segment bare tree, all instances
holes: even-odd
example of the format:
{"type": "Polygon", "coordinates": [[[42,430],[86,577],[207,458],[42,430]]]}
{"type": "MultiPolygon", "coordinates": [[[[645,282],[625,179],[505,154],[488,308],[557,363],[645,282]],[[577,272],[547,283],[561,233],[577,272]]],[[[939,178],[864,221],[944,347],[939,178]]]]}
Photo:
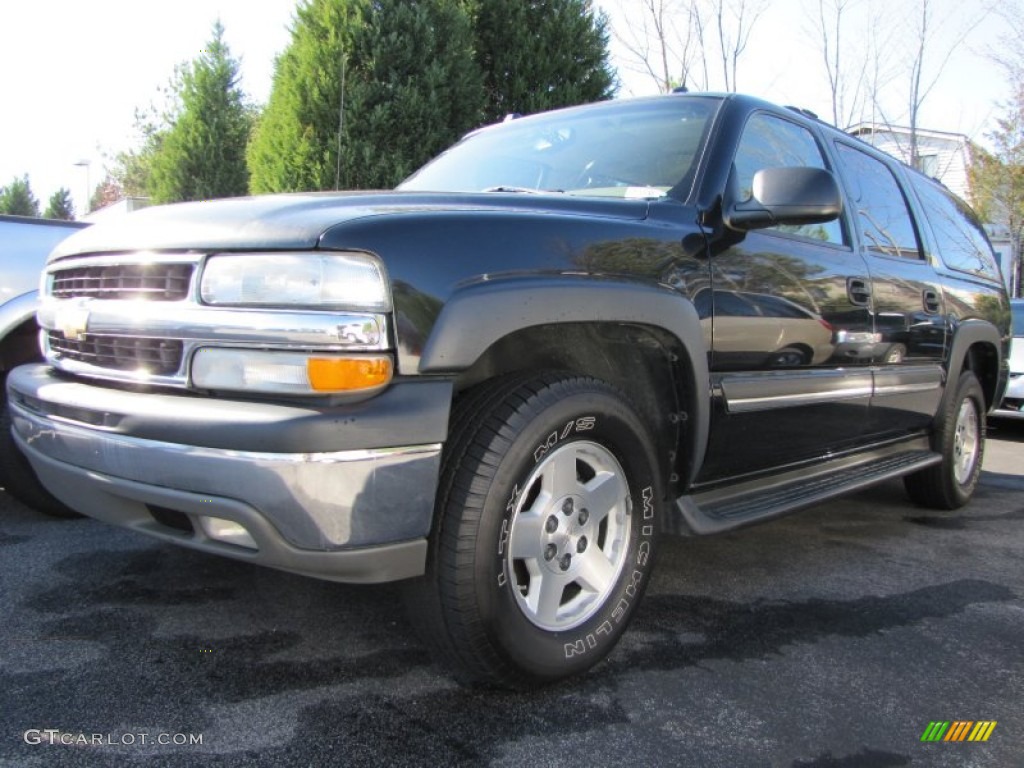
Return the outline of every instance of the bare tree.
{"type": "Polygon", "coordinates": [[[918,146],[918,120],[921,106],[938,81],[944,66],[944,62],[938,66],[936,74],[923,85],[922,79],[926,64],[926,57],[932,36],[931,27],[934,21],[931,11],[931,0],[920,0],[920,6],[917,10],[916,41],[916,51],[911,61],[910,85],[908,97],[908,113],[910,133],[909,162],[912,167],[918,168],[920,164],[918,146]]]}
{"type": "Polygon", "coordinates": [[[718,38],[719,50],[721,58],[724,90],[732,92],[737,91],[737,71],[739,59],[746,48],[757,21],[767,8],[767,0],[710,0],[718,38]]]}
{"type": "Polygon", "coordinates": [[[648,76],[663,93],[680,86],[702,90],[714,87],[727,91],[736,91],[739,62],[750,41],[756,22],[768,7],[768,0],[619,0],[619,13],[613,27],[614,36],[627,52],[629,69],[648,76]],[[720,63],[721,78],[712,75],[716,58],[720,63]]]}
{"type": "MultiPolygon", "coordinates": [[[[990,12],[987,6],[978,9],[978,13],[968,16],[965,24],[962,9],[956,9],[937,20],[932,0],[916,0],[908,18],[903,21],[904,38],[911,42],[906,48],[907,57],[901,66],[906,79],[906,115],[908,134],[905,145],[899,148],[908,164],[916,168],[920,167],[919,134],[919,120],[922,107],[938,83],[950,59],[948,52],[963,44],[990,12]],[[942,40],[942,52],[936,56],[937,43],[942,40]]],[[[886,125],[892,126],[883,104],[883,98],[890,90],[876,82],[872,88],[872,99],[874,107],[886,125]]],[[[894,134],[898,143],[900,139],[894,134]]]]}
{"type": "Polygon", "coordinates": [[[833,125],[845,128],[862,116],[868,75],[867,59],[871,46],[862,44],[855,46],[852,65],[849,49],[845,43],[855,32],[853,13],[864,8],[865,0],[816,0],[814,11],[808,14],[811,19],[811,32],[819,47],[829,87],[833,125]]]}
{"type": "Polygon", "coordinates": [[[628,53],[628,68],[651,78],[661,92],[667,93],[679,86],[702,89],[707,87],[707,66],[703,42],[705,21],[699,0],[620,0],[620,22],[613,27],[614,36],[628,53]]]}
{"type": "Polygon", "coordinates": [[[1000,41],[1001,45],[990,55],[991,59],[1001,66],[1006,72],[1011,83],[1024,83],[1024,48],[1020,45],[1024,37],[1024,2],[1018,1],[1002,3],[996,11],[1002,23],[1006,24],[1006,29],[1000,41]]]}

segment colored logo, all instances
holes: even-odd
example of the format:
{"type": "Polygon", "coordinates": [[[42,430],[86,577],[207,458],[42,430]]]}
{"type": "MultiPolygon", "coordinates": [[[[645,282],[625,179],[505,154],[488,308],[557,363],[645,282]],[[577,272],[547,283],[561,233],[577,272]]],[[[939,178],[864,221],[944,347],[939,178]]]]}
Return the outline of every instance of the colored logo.
{"type": "Polygon", "coordinates": [[[936,742],[940,741],[959,742],[967,741],[974,742],[983,742],[988,740],[997,725],[997,721],[931,721],[919,740],[923,742],[936,742]]]}

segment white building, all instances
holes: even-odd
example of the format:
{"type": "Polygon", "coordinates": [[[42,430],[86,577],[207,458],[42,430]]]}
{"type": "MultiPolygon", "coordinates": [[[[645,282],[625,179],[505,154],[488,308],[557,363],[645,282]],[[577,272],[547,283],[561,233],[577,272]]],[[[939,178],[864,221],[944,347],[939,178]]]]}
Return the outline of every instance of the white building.
{"type": "Polygon", "coordinates": [[[81,221],[93,223],[121,217],[127,214],[151,205],[149,198],[137,197],[126,197],[80,217],[81,221]]]}

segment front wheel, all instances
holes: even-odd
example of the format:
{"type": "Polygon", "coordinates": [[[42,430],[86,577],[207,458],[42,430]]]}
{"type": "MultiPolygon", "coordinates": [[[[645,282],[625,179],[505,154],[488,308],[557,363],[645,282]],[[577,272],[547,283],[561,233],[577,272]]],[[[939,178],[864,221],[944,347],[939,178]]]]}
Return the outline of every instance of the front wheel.
{"type": "Polygon", "coordinates": [[[920,505],[936,509],[951,510],[961,507],[969,501],[979,481],[984,451],[986,403],[982,389],[973,371],[966,371],[960,377],[953,397],[949,398],[942,411],[937,417],[933,434],[933,446],[942,456],[942,462],[903,478],[905,487],[911,499],[920,505]]]}
{"type": "Polygon", "coordinates": [[[651,576],[661,494],[650,431],[620,393],[607,384],[588,377],[553,375],[491,382],[466,395],[456,409],[443,469],[437,521],[426,578],[414,587],[411,605],[415,619],[446,663],[463,679],[524,688],[581,673],[607,656],[626,627],[651,576]]]}

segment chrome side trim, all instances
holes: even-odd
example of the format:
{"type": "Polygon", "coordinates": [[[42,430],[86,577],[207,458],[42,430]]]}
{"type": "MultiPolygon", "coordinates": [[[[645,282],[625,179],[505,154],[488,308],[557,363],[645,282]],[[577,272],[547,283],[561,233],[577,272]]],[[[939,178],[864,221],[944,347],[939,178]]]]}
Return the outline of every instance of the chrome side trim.
{"type": "Polygon", "coordinates": [[[925,366],[889,366],[884,368],[876,369],[874,373],[875,387],[875,396],[880,397],[913,393],[919,393],[936,391],[943,385],[944,373],[941,367],[937,365],[925,366]]]}
{"type": "Polygon", "coordinates": [[[727,411],[731,413],[744,413],[780,408],[806,406],[824,402],[872,397],[882,397],[938,391],[944,382],[944,371],[937,365],[920,366],[891,366],[860,370],[780,372],[757,374],[736,374],[723,376],[720,383],[727,411]]]}
{"type": "Polygon", "coordinates": [[[726,408],[729,413],[744,413],[778,408],[795,407],[839,400],[848,400],[871,397],[873,390],[873,377],[869,370],[854,372],[814,372],[755,374],[742,374],[722,376],[721,383],[726,408]]]}

